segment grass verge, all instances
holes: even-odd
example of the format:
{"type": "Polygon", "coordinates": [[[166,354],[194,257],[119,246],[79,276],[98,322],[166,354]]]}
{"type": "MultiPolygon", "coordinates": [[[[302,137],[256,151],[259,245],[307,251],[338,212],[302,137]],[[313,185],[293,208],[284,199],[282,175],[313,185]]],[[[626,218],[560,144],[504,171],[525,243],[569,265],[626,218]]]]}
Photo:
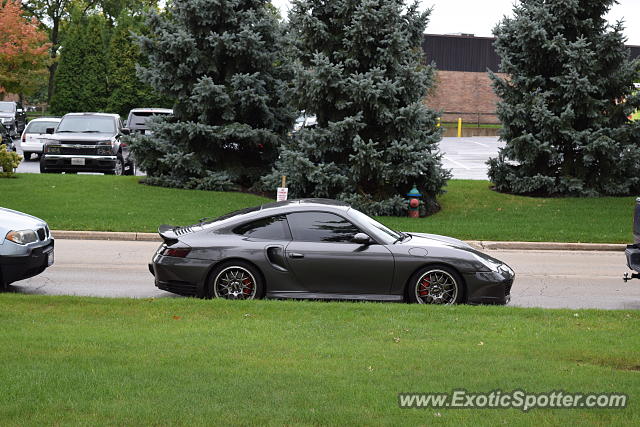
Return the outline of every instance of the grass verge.
{"type": "MultiPolygon", "coordinates": [[[[187,225],[205,217],[215,217],[234,210],[267,202],[268,199],[249,194],[170,189],[140,185],[137,177],[115,177],[111,176],[18,174],[16,179],[0,179],[0,205],[44,218],[55,229],[111,231],[138,231],[155,232],[160,224],[187,225]]],[[[381,221],[392,228],[407,231],[443,234],[463,239],[529,241],[607,242],[622,243],[630,241],[634,197],[606,198],[537,198],[500,194],[491,190],[487,181],[451,180],[446,188],[447,193],[440,198],[442,211],[431,217],[419,219],[392,217],[380,217],[381,221]]]]}
{"type": "Polygon", "coordinates": [[[640,421],[639,313],[631,311],[551,310],[498,307],[429,307],[400,304],[257,301],[242,302],[181,299],[146,300],[0,295],[2,331],[0,421],[4,425],[116,424],[125,425],[211,424],[240,425],[328,424],[378,425],[433,424],[522,425],[558,425],[562,424],[637,425],[640,421]],[[625,409],[535,409],[525,413],[516,409],[398,409],[398,392],[448,392],[461,387],[473,392],[522,389],[528,392],[613,392],[629,394],[629,406],[625,409]]]}

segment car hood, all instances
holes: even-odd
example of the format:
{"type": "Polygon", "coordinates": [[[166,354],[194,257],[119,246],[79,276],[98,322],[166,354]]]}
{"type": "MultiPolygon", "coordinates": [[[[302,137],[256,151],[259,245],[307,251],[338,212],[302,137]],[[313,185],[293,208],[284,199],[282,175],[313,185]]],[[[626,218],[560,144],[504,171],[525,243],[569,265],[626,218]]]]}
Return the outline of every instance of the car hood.
{"type": "Polygon", "coordinates": [[[411,232],[406,234],[410,234],[412,238],[402,243],[413,246],[431,246],[435,244],[440,245],[445,245],[459,248],[468,249],[473,249],[471,246],[461,240],[445,236],[435,234],[423,233],[415,233],[411,232]]]}
{"type": "Polygon", "coordinates": [[[115,135],[107,133],[53,133],[55,134],[49,135],[49,139],[62,141],[61,140],[73,142],[73,141],[84,142],[92,142],[103,141],[113,139],[115,135]]]}
{"type": "Polygon", "coordinates": [[[0,207],[0,244],[4,242],[5,237],[8,231],[15,230],[21,230],[30,229],[34,230],[46,226],[46,222],[36,217],[9,209],[0,207]]]}

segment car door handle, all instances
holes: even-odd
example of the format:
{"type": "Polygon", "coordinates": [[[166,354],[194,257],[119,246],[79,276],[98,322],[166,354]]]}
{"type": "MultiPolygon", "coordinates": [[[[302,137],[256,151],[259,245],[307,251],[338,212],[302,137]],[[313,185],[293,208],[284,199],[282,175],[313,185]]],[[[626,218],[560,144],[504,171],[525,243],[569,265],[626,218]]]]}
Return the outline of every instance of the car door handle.
{"type": "Polygon", "coordinates": [[[289,252],[289,257],[292,258],[304,258],[304,254],[295,252],[289,252]]]}

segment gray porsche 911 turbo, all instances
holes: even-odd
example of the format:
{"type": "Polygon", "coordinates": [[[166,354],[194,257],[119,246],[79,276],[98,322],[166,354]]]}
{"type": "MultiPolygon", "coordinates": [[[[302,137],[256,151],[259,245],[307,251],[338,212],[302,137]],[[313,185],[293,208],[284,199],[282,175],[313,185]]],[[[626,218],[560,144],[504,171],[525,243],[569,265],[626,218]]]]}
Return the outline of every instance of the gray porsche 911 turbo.
{"type": "Polygon", "coordinates": [[[155,254],[149,267],[158,288],[177,294],[205,298],[249,299],[260,298],[333,299],[387,301],[403,301],[427,304],[483,303],[507,304],[515,274],[509,266],[473,248],[460,240],[433,234],[396,232],[344,203],[326,199],[302,199],[267,204],[238,211],[190,226],[178,227],[163,225],[158,229],[163,242],[155,254]]]}

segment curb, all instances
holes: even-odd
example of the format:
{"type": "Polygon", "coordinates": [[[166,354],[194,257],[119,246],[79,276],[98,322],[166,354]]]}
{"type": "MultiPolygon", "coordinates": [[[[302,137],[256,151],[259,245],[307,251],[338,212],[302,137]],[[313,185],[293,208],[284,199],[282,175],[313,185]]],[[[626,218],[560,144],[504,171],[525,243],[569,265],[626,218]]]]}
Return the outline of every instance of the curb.
{"type": "Polygon", "coordinates": [[[53,237],[57,239],[89,240],[100,240],[123,241],[154,241],[161,242],[162,240],[157,233],[124,232],[110,232],[88,231],[77,231],[55,230],[50,230],[53,237]]]}
{"type": "MultiPolygon", "coordinates": [[[[536,250],[581,251],[625,251],[627,244],[596,243],[576,243],[554,242],[524,242],[492,241],[466,241],[468,244],[477,249],[484,250],[536,250]]],[[[51,233],[57,239],[90,240],[133,241],[161,242],[162,240],[157,233],[125,232],[72,231],[58,230],[52,230],[51,233]]]]}

